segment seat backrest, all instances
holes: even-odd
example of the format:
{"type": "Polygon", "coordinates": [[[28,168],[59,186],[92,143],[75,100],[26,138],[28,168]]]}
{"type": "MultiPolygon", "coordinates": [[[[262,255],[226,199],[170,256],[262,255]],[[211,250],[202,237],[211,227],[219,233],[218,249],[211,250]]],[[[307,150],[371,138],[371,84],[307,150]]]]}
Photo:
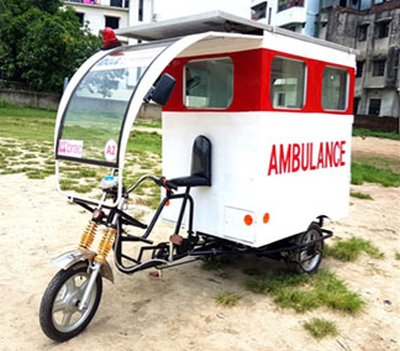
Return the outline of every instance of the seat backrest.
{"type": "Polygon", "coordinates": [[[198,176],[206,178],[208,183],[207,185],[211,186],[211,154],[212,148],[210,140],[206,137],[202,135],[198,135],[194,141],[192,150],[191,171],[191,176],[198,176]]]}

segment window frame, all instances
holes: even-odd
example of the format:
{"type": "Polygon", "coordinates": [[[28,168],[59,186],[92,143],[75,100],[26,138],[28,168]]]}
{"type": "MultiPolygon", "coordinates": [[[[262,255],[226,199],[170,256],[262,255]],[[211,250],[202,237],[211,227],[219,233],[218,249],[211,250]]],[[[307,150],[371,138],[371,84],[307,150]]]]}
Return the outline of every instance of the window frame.
{"type": "Polygon", "coordinates": [[[374,77],[385,77],[387,59],[385,58],[383,59],[376,59],[372,61],[372,65],[371,76],[374,77]]]}
{"type": "Polygon", "coordinates": [[[357,41],[359,42],[363,42],[367,40],[368,34],[369,24],[362,24],[357,27],[357,41]]]}
{"type": "MultiPolygon", "coordinates": [[[[370,98],[368,101],[368,115],[375,116],[380,116],[382,105],[382,99],[378,98],[370,98]],[[379,101],[379,110],[377,114],[374,114],[370,113],[371,106],[371,102],[374,101],[374,103],[377,101],[379,101]]],[[[374,108],[376,108],[375,105],[374,108]]]]}
{"type": "Polygon", "coordinates": [[[340,112],[342,113],[347,111],[348,110],[350,101],[349,102],[350,92],[350,75],[348,69],[341,67],[330,65],[325,65],[322,72],[321,91],[321,99],[320,101],[322,110],[328,112],[340,112]],[[329,109],[325,108],[323,102],[324,80],[324,74],[326,69],[334,69],[340,71],[342,71],[346,73],[346,86],[345,105],[343,109],[329,109]]]}
{"type": "Polygon", "coordinates": [[[304,110],[307,101],[308,79],[308,66],[306,60],[299,58],[294,58],[286,56],[279,54],[273,56],[270,63],[269,86],[270,91],[269,92],[269,101],[273,110],[282,110],[299,111],[304,110]],[[304,81],[303,90],[302,103],[301,107],[274,106],[274,101],[272,93],[273,92],[272,85],[272,66],[274,58],[286,59],[284,60],[290,61],[299,62],[304,64],[304,81]]]}
{"type": "Polygon", "coordinates": [[[375,29],[374,38],[377,39],[384,39],[389,37],[390,36],[390,32],[391,20],[381,20],[383,21],[379,21],[375,22],[375,29]]]}
{"type": "Polygon", "coordinates": [[[105,27],[109,27],[115,30],[120,28],[120,25],[121,17],[117,16],[104,15],[104,19],[105,27]],[[118,25],[115,29],[113,26],[107,25],[107,19],[119,20],[118,21],[118,25]]]}
{"type": "Polygon", "coordinates": [[[183,106],[189,110],[228,110],[232,104],[234,100],[235,96],[235,65],[232,57],[228,56],[222,56],[218,57],[208,57],[197,59],[192,59],[185,62],[182,68],[183,69],[182,78],[183,76],[182,83],[182,102],[183,106]],[[214,61],[223,60],[228,59],[232,65],[232,83],[231,98],[229,104],[225,107],[200,107],[188,106],[186,103],[186,97],[188,96],[186,93],[186,68],[189,63],[196,62],[214,61]]]}

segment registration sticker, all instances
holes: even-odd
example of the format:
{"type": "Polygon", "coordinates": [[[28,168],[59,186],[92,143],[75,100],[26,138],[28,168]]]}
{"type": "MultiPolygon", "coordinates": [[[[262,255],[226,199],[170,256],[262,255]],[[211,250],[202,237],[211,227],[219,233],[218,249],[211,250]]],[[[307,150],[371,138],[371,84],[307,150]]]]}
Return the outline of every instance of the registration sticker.
{"type": "Polygon", "coordinates": [[[62,140],[62,138],[59,142],[58,147],[58,154],[62,156],[66,156],[78,158],[82,158],[83,152],[83,140],[62,140]]]}
{"type": "Polygon", "coordinates": [[[115,162],[117,158],[117,153],[118,147],[117,142],[113,139],[109,139],[106,144],[104,150],[104,155],[107,162],[115,162]]]}

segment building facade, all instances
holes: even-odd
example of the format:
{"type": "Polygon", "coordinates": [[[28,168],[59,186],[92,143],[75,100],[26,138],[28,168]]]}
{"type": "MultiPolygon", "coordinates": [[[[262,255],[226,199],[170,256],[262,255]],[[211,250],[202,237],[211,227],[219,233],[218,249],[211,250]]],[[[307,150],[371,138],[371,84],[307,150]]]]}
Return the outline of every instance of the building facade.
{"type": "Polygon", "coordinates": [[[319,12],[320,2],[315,0],[272,0],[266,1],[252,0],[252,19],[256,20],[268,25],[278,26],[284,28],[309,36],[316,36],[316,20],[319,12]]]}
{"type": "Polygon", "coordinates": [[[153,0],[64,0],[64,6],[72,6],[75,10],[82,24],[87,24],[91,32],[97,35],[100,31],[106,27],[110,27],[114,29],[123,28],[141,22],[151,22],[153,19],[153,0]]]}
{"type": "Polygon", "coordinates": [[[326,40],[335,42],[358,50],[357,61],[357,72],[354,110],[355,114],[366,115],[400,117],[400,71],[399,67],[400,55],[400,1],[386,1],[378,3],[373,3],[361,10],[361,4],[354,3],[357,7],[328,6],[322,9],[319,18],[319,37],[326,40]]]}

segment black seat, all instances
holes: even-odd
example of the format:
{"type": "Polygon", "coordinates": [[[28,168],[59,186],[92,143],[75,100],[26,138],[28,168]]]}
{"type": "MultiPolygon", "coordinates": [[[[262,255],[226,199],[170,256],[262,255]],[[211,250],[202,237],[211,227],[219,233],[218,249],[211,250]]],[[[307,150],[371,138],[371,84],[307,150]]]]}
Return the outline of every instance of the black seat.
{"type": "Polygon", "coordinates": [[[191,168],[191,174],[190,176],[174,178],[169,180],[168,182],[178,187],[211,186],[211,149],[212,149],[210,140],[206,137],[202,135],[196,137],[194,141],[192,149],[191,168]]]}

